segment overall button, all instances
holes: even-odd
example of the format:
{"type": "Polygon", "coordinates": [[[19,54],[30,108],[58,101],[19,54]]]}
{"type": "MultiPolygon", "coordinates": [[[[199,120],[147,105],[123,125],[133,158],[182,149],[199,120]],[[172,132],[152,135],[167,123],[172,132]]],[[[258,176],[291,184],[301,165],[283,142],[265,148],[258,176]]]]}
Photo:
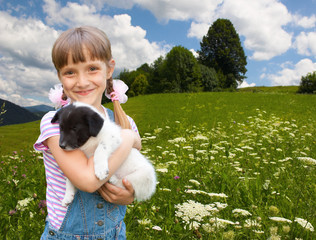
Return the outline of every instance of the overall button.
{"type": "Polygon", "coordinates": [[[50,230],[49,233],[52,237],[53,236],[56,234],[54,232],[50,230]]]}
{"type": "Polygon", "coordinates": [[[105,223],[101,220],[99,220],[97,223],[98,226],[101,226],[105,223]]]}
{"type": "Polygon", "coordinates": [[[104,203],[98,203],[97,206],[98,209],[102,209],[104,205],[102,204],[104,203]]]}

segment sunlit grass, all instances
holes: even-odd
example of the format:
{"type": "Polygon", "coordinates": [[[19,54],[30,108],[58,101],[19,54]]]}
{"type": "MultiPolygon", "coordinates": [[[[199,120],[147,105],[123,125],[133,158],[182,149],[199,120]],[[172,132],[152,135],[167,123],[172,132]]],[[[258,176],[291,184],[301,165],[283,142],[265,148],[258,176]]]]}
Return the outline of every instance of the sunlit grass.
{"type": "MultiPolygon", "coordinates": [[[[143,145],[142,152],[151,159],[156,168],[159,183],[155,195],[147,202],[135,203],[128,207],[128,211],[125,219],[128,239],[305,239],[315,239],[316,173],[316,96],[276,94],[230,93],[200,93],[198,94],[159,94],[132,98],[123,106],[125,111],[135,119],[141,133],[143,145]]],[[[0,236],[6,239],[39,239],[39,235],[43,231],[46,212],[45,205],[45,180],[44,167],[40,155],[32,151],[31,146],[38,136],[39,122],[26,124],[0,127],[0,161],[0,192],[2,196],[0,200],[0,236]]]]}
{"type": "Polygon", "coordinates": [[[275,239],[280,236],[284,239],[310,239],[314,236],[315,216],[315,176],[316,158],[315,138],[316,130],[309,125],[299,126],[295,119],[283,120],[276,116],[257,109],[257,114],[253,116],[248,116],[246,122],[238,122],[233,119],[226,125],[220,122],[212,129],[194,126],[190,129],[182,129],[182,123],[176,120],[173,126],[179,132],[169,141],[159,141],[170,131],[170,126],[163,126],[154,130],[152,135],[148,133],[143,137],[144,153],[150,156],[157,169],[158,179],[157,191],[151,201],[130,206],[126,221],[131,239],[138,237],[145,239],[194,239],[202,236],[208,239],[275,239]],[[162,231],[151,229],[156,226],[160,227],[162,231]],[[146,220],[139,225],[141,219],[146,220]]]}

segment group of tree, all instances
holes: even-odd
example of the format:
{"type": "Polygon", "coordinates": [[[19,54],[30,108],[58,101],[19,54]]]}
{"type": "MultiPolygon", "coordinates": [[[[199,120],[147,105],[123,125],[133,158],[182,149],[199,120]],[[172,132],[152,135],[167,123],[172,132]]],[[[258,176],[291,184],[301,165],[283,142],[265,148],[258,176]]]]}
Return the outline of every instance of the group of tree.
{"type": "Polygon", "coordinates": [[[302,76],[301,79],[300,85],[298,91],[298,93],[303,93],[316,94],[316,71],[309,73],[305,76],[302,76]]]}
{"type": "Polygon", "coordinates": [[[198,52],[198,57],[195,57],[191,51],[181,46],[173,47],[165,57],[159,57],[150,65],[146,63],[133,71],[124,70],[117,76],[129,86],[128,96],[132,96],[154,93],[163,93],[172,92],[176,93],[185,92],[214,91],[220,91],[224,89],[236,89],[239,83],[241,83],[245,77],[247,63],[245,54],[238,35],[232,23],[226,19],[217,19],[210,27],[207,34],[205,35],[200,43],[201,48],[198,52]]]}

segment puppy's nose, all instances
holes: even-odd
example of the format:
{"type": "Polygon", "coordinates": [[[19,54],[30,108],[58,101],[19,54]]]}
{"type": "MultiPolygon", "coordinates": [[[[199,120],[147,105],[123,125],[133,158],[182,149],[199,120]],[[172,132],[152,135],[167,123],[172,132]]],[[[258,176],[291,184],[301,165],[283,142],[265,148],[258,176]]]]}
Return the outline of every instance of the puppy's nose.
{"type": "Polygon", "coordinates": [[[65,149],[66,149],[66,145],[64,144],[59,144],[60,148],[65,149]]]}

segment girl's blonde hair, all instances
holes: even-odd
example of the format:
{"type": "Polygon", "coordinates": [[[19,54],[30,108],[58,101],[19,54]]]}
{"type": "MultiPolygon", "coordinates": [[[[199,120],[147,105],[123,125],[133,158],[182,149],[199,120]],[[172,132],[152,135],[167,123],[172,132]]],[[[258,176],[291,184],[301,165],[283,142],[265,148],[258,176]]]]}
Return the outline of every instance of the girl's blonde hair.
{"type": "MultiPolygon", "coordinates": [[[[105,33],[99,29],[91,26],[81,26],[83,27],[73,28],[68,30],[62,33],[56,41],[53,46],[52,53],[52,60],[55,67],[59,75],[61,69],[68,64],[68,57],[70,53],[74,63],[85,62],[86,58],[83,47],[90,53],[90,59],[95,60],[95,59],[100,60],[106,63],[107,67],[111,68],[110,63],[112,58],[111,47],[110,41],[105,33]]],[[[126,114],[125,113],[120,104],[119,101],[113,101],[115,122],[123,128],[131,129],[131,126],[126,114]]],[[[113,90],[113,78],[111,77],[106,80],[106,90],[109,95],[113,90]]]]}

